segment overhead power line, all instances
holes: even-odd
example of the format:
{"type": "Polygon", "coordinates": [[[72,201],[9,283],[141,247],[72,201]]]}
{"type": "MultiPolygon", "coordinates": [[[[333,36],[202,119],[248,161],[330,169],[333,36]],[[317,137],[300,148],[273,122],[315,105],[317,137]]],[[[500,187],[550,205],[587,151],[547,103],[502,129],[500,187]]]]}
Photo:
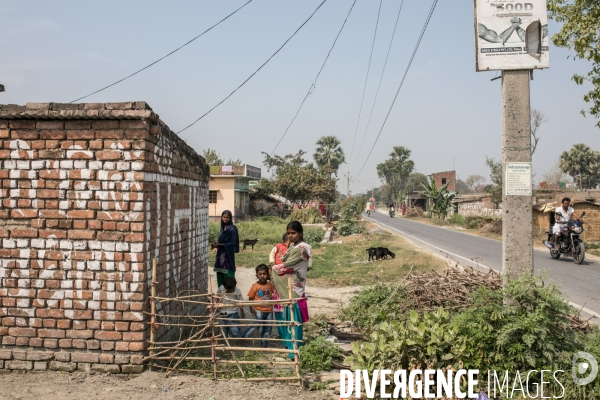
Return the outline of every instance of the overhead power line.
{"type": "Polygon", "coordinates": [[[355,145],[356,137],[358,130],[362,112],[364,101],[369,75],[372,58],[375,41],[377,32],[381,9],[383,0],[380,0],[380,3],[378,11],[376,24],[372,42],[372,44],[368,66],[367,73],[364,86],[363,91],[360,108],[359,109],[359,113],[353,141],[351,153],[348,162],[351,162],[355,145]]]}
{"type": "Polygon", "coordinates": [[[300,105],[295,115],[288,126],[280,139],[275,147],[271,153],[271,156],[275,151],[284,138],[290,128],[298,116],[304,104],[307,99],[313,92],[316,88],[317,81],[327,62],[329,58],[332,51],[336,44],[338,39],[341,34],[350,15],[355,5],[357,0],[354,0],[346,17],[323,63],[308,91],[300,105]]]}
{"type": "Polygon", "coordinates": [[[413,52],[398,88],[394,98],[381,127],[374,143],[364,163],[359,171],[356,176],[357,178],[364,168],[384,128],[387,121],[392,110],[396,100],[402,87],[408,72],[416,54],[423,37],[430,21],[438,1],[439,0],[434,0],[431,8],[413,52]]]}
{"type": "Polygon", "coordinates": [[[352,166],[352,170],[354,167],[358,161],[364,142],[370,123],[377,100],[380,88],[387,64],[390,52],[401,13],[403,5],[404,0],[402,0],[400,5],[392,35],[390,41],[383,68],[381,74],[377,89],[373,103],[365,130],[354,164],[352,166]]]}
{"type": "Polygon", "coordinates": [[[255,75],[273,58],[277,55],[294,36],[303,28],[322,6],[327,0],[323,0],[319,5],[313,12],[296,30],[266,61],[235,89],[228,95],[222,100],[198,118],[193,122],[176,133],[179,134],[189,128],[195,124],[223,103],[228,99],[251,79],[255,75]]]}
{"type": "Polygon", "coordinates": [[[76,99],[70,102],[71,103],[78,101],[93,95],[111,87],[119,83],[124,81],[133,76],[149,68],[154,65],[173,54],[194,41],[202,36],[223,22],[254,0],[249,0],[238,8],[221,20],[184,44],[162,57],[148,65],[121,79],[113,83],[93,92],[89,94],[76,99]]]}

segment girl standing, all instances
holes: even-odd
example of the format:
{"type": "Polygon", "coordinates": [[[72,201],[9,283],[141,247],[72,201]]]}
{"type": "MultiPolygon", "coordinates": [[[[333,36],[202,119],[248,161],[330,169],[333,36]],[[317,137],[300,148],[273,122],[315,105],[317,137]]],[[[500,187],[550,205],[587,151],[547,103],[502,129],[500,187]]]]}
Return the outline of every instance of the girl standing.
{"type": "Polygon", "coordinates": [[[221,228],[216,242],[211,243],[211,247],[217,249],[216,259],[215,261],[214,268],[217,278],[217,287],[223,286],[224,277],[235,277],[235,273],[236,269],[235,264],[235,258],[234,254],[239,252],[239,238],[237,228],[233,223],[233,218],[232,213],[228,210],[222,211],[221,220],[221,228]]]}
{"type": "MultiPolygon", "coordinates": [[[[305,290],[307,274],[312,265],[312,250],[311,246],[303,241],[303,228],[300,222],[296,221],[292,221],[287,225],[288,249],[282,259],[282,263],[273,266],[273,281],[280,299],[289,299],[288,277],[291,277],[292,291],[292,297],[301,299],[291,307],[285,306],[283,312],[275,313],[276,320],[281,321],[290,322],[292,311],[294,315],[295,322],[306,322],[308,319],[308,312],[305,299],[305,290]]],[[[283,346],[293,351],[292,332],[290,326],[278,326],[279,335],[283,342],[283,346]]],[[[300,325],[295,327],[295,335],[299,347],[303,342],[303,327],[300,325]]]]}

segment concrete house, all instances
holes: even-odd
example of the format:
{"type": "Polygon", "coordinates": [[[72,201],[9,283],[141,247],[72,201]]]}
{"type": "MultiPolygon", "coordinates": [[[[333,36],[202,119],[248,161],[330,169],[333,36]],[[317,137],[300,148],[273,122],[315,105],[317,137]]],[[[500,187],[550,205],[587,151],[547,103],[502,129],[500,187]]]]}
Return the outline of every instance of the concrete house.
{"type": "Polygon", "coordinates": [[[244,218],[250,214],[250,181],[261,180],[261,169],[248,165],[242,165],[240,166],[214,166],[210,167],[209,193],[209,218],[212,220],[218,220],[224,210],[231,210],[235,219],[244,218]]]}

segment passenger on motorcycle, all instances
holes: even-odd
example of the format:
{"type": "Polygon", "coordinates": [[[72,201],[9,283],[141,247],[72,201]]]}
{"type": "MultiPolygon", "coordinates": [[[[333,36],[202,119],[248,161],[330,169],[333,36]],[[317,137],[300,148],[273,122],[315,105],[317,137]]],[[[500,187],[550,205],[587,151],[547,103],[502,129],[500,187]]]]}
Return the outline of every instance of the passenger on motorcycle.
{"type": "Polygon", "coordinates": [[[578,220],[581,218],[579,216],[570,205],[571,200],[567,196],[561,200],[562,206],[555,209],[555,223],[553,227],[554,241],[554,249],[559,251],[559,239],[562,233],[562,227],[572,218],[578,220]]]}

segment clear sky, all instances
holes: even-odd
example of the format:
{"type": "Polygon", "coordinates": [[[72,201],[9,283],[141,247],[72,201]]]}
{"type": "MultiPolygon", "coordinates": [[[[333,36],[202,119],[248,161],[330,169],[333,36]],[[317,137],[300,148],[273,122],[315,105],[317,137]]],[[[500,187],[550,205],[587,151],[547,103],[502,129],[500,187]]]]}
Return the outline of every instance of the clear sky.
{"type": "MultiPolygon", "coordinates": [[[[394,145],[410,148],[418,171],[426,174],[455,168],[462,179],[471,174],[489,175],[484,156],[501,157],[501,103],[500,80],[490,81],[496,72],[475,73],[472,0],[440,0],[392,113],[364,170],[356,177],[385,117],[433,0],[405,0],[379,97],[360,153],[359,149],[401,0],[383,0],[382,8],[364,106],[352,158],[339,175],[349,170],[356,181],[350,187],[356,193],[380,184],[374,167],[385,159],[394,145]]],[[[0,103],[68,102],[103,87],[152,62],[191,39],[241,5],[246,0],[153,2],[145,1],[20,1],[4,0],[0,2],[0,50],[0,81],[8,90],[0,95],[0,103]]],[[[255,0],[232,17],[185,48],[131,79],[81,101],[92,102],[146,101],[174,131],[179,131],[220,101],[261,65],[317,7],[321,0],[255,0]]],[[[238,158],[251,165],[262,166],[261,150],[270,152],[287,127],[315,77],[351,5],[353,0],[327,0],[320,10],[271,62],[225,103],[181,135],[198,153],[207,148],[214,148],[225,158],[238,158]]],[[[354,139],[379,2],[375,0],[358,1],[314,91],[276,153],[295,153],[300,148],[312,155],[317,139],[325,134],[340,137],[348,160],[354,139]]],[[[535,181],[556,162],[560,153],[581,141],[600,151],[599,132],[592,117],[583,118],[579,110],[589,108],[582,98],[588,90],[571,82],[572,73],[587,73],[590,64],[568,60],[569,51],[550,46],[550,69],[536,72],[531,83],[531,105],[547,114],[548,121],[540,130],[541,141],[534,156],[535,181]]],[[[551,35],[560,28],[552,21],[549,31],[551,35]]]]}

